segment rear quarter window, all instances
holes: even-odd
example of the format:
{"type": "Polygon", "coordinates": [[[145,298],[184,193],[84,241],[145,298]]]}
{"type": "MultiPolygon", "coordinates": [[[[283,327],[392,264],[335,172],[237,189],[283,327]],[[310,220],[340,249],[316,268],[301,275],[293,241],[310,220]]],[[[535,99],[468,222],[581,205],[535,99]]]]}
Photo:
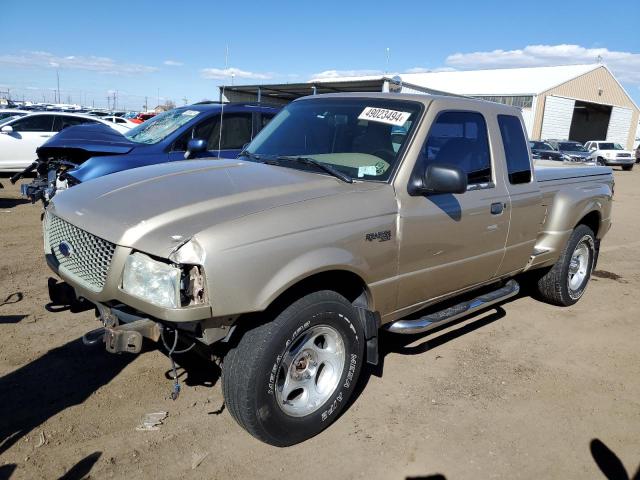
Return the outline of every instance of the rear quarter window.
{"type": "Polygon", "coordinates": [[[498,115],[498,122],[503,143],[507,168],[509,183],[516,184],[529,183],[532,177],[530,160],[523,128],[519,118],[512,115],[498,115]]]}

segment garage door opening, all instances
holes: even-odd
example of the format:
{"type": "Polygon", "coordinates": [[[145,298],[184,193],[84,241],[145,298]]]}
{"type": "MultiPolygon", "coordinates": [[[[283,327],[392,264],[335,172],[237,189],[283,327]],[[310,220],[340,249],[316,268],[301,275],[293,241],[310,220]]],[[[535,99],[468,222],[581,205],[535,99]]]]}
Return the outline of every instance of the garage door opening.
{"type": "Polygon", "coordinates": [[[584,143],[590,140],[599,140],[607,138],[607,132],[612,110],[611,106],[590,103],[576,100],[568,139],[584,143]]]}

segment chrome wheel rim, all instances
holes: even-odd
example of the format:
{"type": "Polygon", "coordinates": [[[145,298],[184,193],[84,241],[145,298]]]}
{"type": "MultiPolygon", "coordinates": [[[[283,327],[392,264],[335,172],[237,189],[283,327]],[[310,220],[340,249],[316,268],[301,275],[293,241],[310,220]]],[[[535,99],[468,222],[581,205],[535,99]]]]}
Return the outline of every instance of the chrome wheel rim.
{"type": "Polygon", "coordinates": [[[585,237],[577,244],[572,254],[569,265],[568,274],[568,284],[570,293],[575,293],[581,290],[589,273],[588,271],[590,262],[591,252],[589,244],[589,238],[585,237]]]}
{"type": "Polygon", "coordinates": [[[346,357],[344,343],[341,335],[332,326],[320,325],[311,328],[288,346],[282,358],[276,378],[276,398],[279,406],[287,415],[298,417],[309,415],[317,410],[333,395],[337,388],[344,369],[346,357]]]}

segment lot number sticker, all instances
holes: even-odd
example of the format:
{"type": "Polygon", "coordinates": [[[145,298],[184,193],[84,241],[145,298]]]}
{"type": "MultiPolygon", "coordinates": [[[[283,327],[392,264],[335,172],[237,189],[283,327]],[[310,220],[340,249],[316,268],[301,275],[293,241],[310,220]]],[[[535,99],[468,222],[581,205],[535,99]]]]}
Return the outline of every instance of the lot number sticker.
{"type": "Polygon", "coordinates": [[[366,107],[359,116],[358,119],[372,121],[397,126],[402,126],[409,118],[411,114],[410,112],[406,112],[374,107],[366,107]]]}

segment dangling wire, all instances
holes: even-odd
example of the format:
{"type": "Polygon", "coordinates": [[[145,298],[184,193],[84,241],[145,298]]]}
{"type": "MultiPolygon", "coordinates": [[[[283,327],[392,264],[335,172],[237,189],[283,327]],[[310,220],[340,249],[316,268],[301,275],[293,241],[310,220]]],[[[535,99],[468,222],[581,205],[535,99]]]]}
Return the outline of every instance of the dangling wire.
{"type": "Polygon", "coordinates": [[[176,364],[173,355],[177,354],[186,353],[194,347],[196,343],[195,341],[187,348],[180,350],[176,350],[179,336],[179,332],[177,329],[173,329],[174,335],[173,343],[172,347],[169,347],[164,335],[165,328],[160,329],[161,339],[164,346],[168,352],[168,356],[171,362],[172,371],[174,382],[173,389],[170,396],[172,400],[176,400],[180,394],[181,388],[178,378],[176,364]]]}

